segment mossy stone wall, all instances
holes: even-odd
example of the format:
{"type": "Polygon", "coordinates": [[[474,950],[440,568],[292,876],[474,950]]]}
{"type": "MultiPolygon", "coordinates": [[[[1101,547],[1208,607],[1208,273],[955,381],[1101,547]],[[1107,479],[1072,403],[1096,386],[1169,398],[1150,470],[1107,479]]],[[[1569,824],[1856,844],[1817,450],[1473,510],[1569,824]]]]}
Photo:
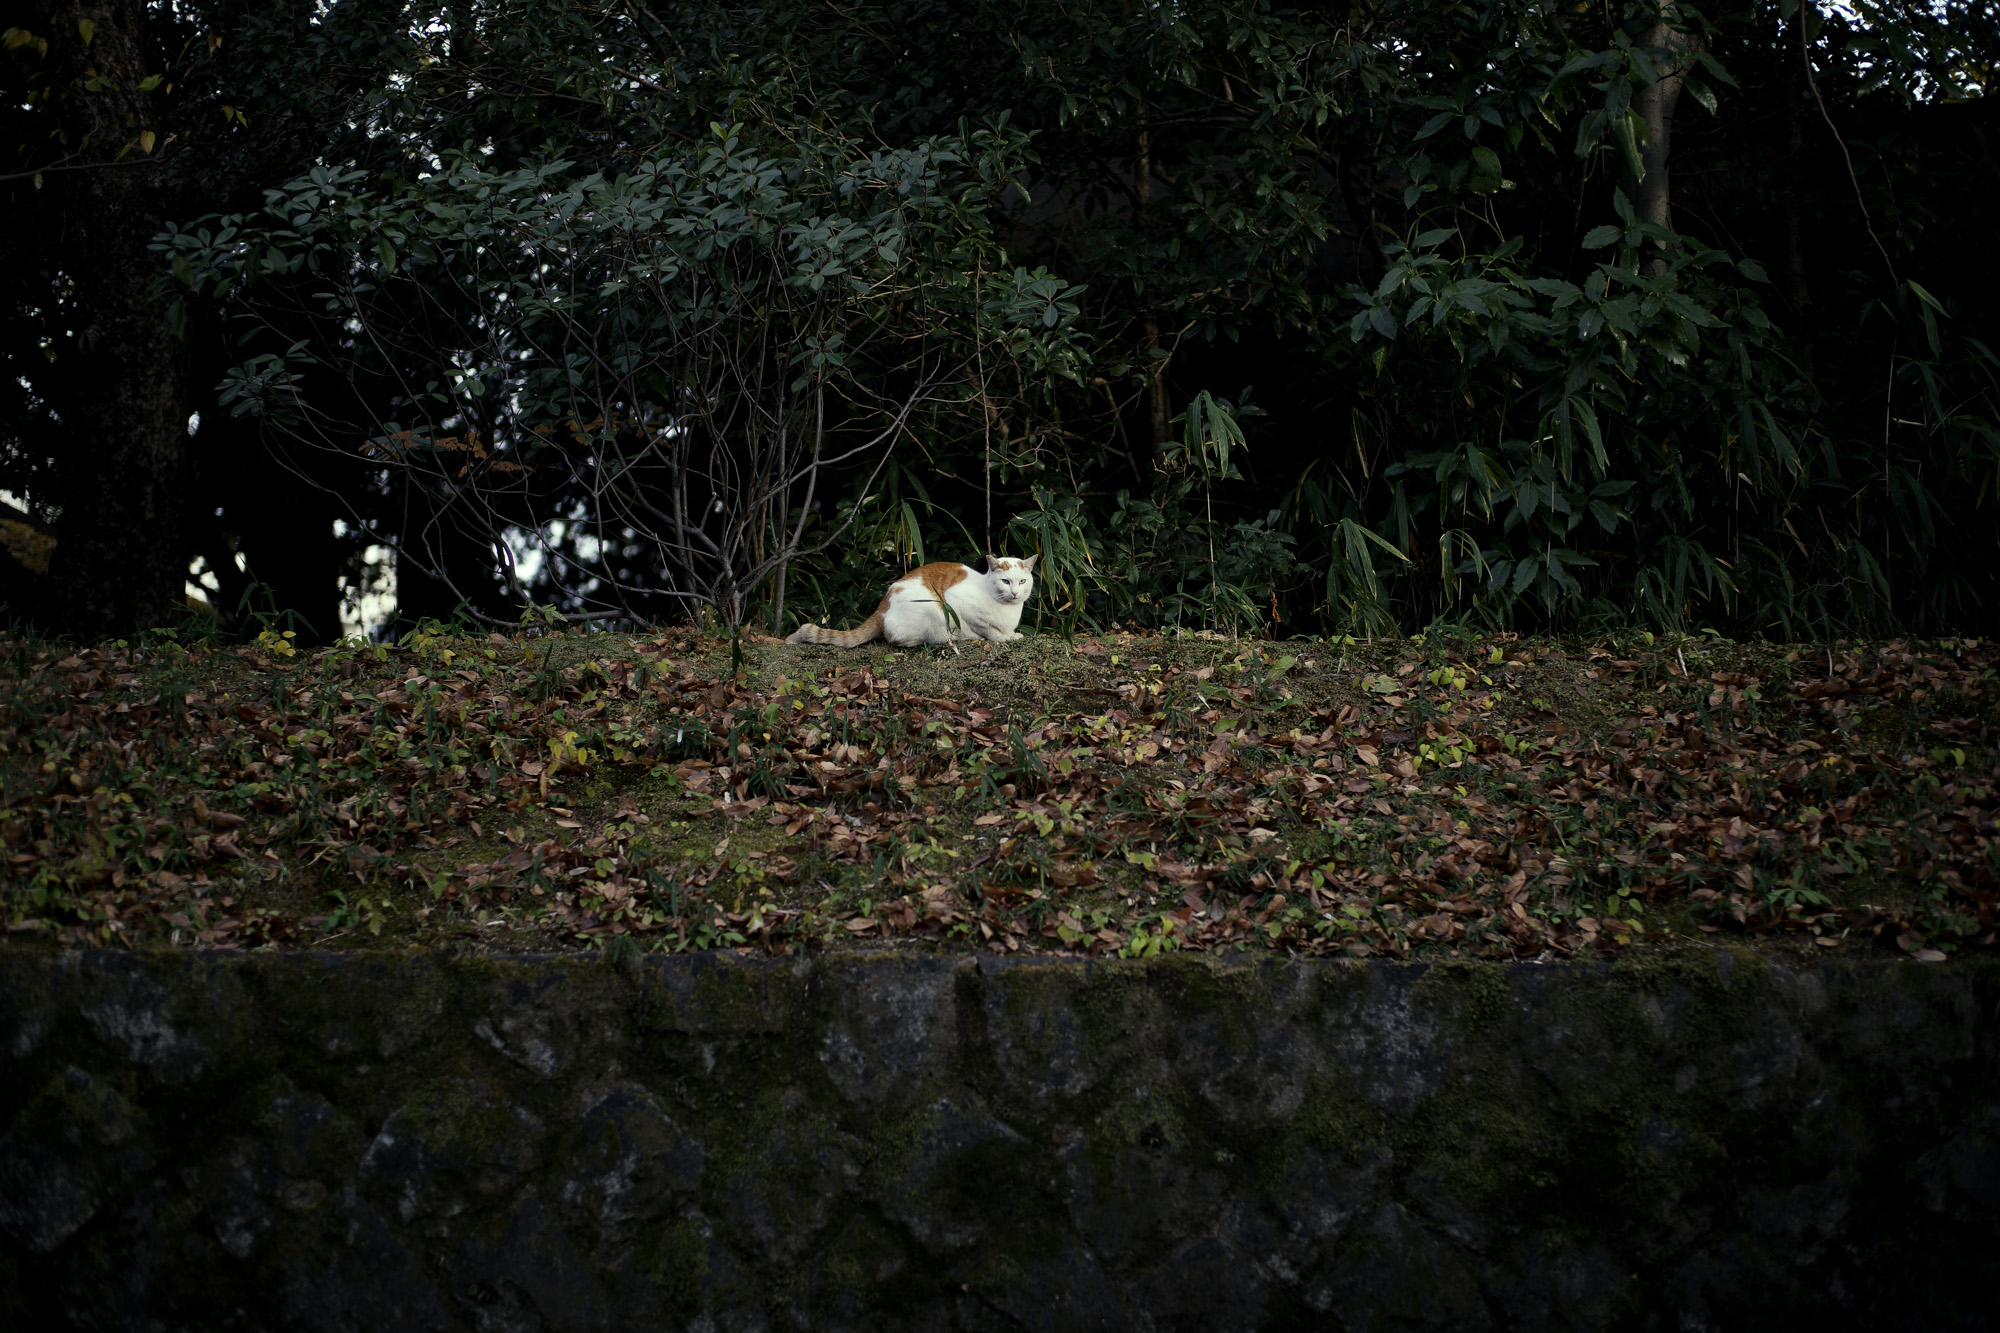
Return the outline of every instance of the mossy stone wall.
{"type": "Polygon", "coordinates": [[[2000,967],[1829,962],[1791,970],[1727,951],[1625,965],[987,961],[888,954],[774,962],[723,955],[623,963],[358,955],[66,954],[0,950],[0,1328],[97,1330],[1186,1329],[1993,1327],[2000,1304],[2000,967]]]}

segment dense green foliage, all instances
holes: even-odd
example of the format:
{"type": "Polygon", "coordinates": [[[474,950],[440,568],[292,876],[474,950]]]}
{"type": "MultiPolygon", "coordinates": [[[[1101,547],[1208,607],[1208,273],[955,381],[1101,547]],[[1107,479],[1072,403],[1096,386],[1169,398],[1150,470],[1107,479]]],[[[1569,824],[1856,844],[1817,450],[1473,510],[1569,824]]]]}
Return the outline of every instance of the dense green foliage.
{"type": "Polygon", "coordinates": [[[1152,7],[1113,3],[578,6],[466,2],[442,13],[333,3],[297,37],[244,22],[240,86],[260,60],[317,61],[320,120],[301,121],[294,81],[255,82],[298,167],[169,236],[184,327],[231,331],[226,405],[328,451],[310,470],[343,494],[350,523],[445,577],[443,602],[511,620],[524,602],[655,619],[700,602],[728,620],[853,614],[910,558],[969,557],[983,541],[1044,556],[1043,622],[1407,633],[1441,617],[1527,630],[1616,622],[1806,637],[1846,631],[1982,629],[1994,616],[1996,422],[1991,320],[1989,74],[2000,43],[1990,5],[1669,9],[1695,48],[1672,133],[1672,228],[1633,211],[1647,131],[1634,100],[1659,79],[1658,6],[1284,7],[1233,0],[1152,7]],[[608,500],[606,479],[677,429],[706,460],[707,530],[608,500]],[[854,450],[808,487],[767,441],[811,428],[854,450]],[[457,467],[476,432],[488,485],[457,467]]]}
{"type": "MultiPolygon", "coordinates": [[[[222,273],[217,285],[310,283],[331,319],[364,335],[339,351],[341,365],[393,387],[395,418],[380,422],[362,450],[387,468],[422,477],[459,525],[493,533],[565,523],[577,540],[527,545],[548,584],[573,599],[595,595],[631,619],[682,619],[693,599],[740,618],[746,598],[792,558],[821,553],[846,525],[802,542],[822,477],[878,474],[914,415],[957,407],[986,340],[1031,358],[1041,373],[1074,373],[1061,329],[1076,311],[1047,272],[993,273],[983,199],[1019,144],[986,132],[897,152],[865,153],[848,144],[803,142],[782,157],[761,158],[720,127],[707,143],[668,147],[630,173],[578,175],[567,161],[495,172],[476,154],[462,154],[385,205],[358,170],[320,173],[272,196],[266,228],[176,234],[175,268],[200,288],[198,273],[222,273]],[[459,333],[449,365],[436,362],[438,327],[459,333]]],[[[316,432],[308,371],[328,356],[305,339],[234,368],[220,398],[302,435],[316,432]]],[[[511,566],[506,574],[517,601],[528,594],[511,566]]]]}

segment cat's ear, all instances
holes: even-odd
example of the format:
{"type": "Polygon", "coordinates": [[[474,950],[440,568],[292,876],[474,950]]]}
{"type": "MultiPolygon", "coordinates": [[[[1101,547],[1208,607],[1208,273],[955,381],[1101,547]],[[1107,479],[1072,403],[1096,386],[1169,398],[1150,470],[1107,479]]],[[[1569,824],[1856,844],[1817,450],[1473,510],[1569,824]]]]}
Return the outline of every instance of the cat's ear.
{"type": "Polygon", "coordinates": [[[1035,564],[1038,559],[1038,555],[1027,557],[1019,562],[1024,571],[1032,573],[1035,564]]]}
{"type": "Polygon", "coordinates": [[[986,572],[991,573],[997,566],[1000,558],[990,552],[986,556],[986,572]]]}

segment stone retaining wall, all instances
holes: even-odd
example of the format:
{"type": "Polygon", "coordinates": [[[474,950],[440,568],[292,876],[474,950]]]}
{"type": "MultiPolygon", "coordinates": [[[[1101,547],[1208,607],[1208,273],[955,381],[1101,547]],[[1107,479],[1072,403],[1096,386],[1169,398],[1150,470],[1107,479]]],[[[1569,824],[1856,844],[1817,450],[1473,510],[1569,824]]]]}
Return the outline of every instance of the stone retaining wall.
{"type": "Polygon", "coordinates": [[[707,955],[630,963],[352,955],[66,954],[0,951],[0,1328],[179,1330],[1103,1329],[1991,1328],[2000,1305],[2000,967],[1830,962],[1793,972],[1723,952],[1621,965],[989,961],[882,954],[780,962],[707,955]]]}

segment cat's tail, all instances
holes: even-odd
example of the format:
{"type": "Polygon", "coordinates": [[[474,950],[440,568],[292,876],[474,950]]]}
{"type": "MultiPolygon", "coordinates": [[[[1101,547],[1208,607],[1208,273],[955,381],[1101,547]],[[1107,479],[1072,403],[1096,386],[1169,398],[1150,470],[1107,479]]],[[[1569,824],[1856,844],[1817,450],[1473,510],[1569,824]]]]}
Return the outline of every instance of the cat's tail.
{"type": "Polygon", "coordinates": [[[789,635],[786,642],[796,644],[813,644],[853,648],[884,636],[884,609],[879,609],[856,628],[844,631],[827,629],[808,623],[789,635]]]}

